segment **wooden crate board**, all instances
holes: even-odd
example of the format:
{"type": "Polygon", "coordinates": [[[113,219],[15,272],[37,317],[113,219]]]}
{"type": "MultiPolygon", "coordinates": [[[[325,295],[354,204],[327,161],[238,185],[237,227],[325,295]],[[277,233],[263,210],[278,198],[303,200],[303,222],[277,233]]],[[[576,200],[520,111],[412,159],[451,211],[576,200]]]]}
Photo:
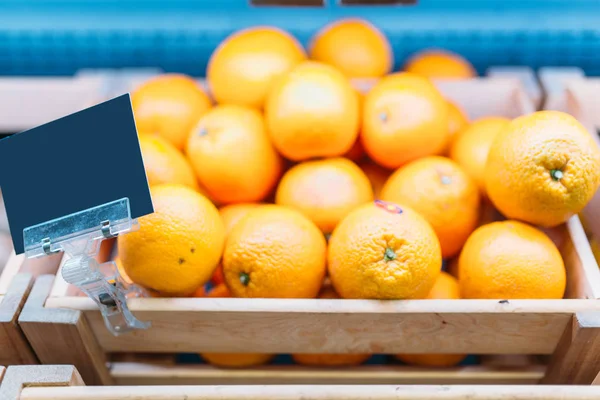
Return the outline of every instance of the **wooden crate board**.
{"type": "MultiPolygon", "coordinates": [[[[153,328],[116,337],[109,333],[92,300],[78,295],[60,276],[39,278],[21,323],[43,362],[68,362],[69,356],[78,365],[87,381],[108,384],[119,380],[119,368],[102,370],[106,355],[112,352],[153,353],[207,352],[326,353],[458,353],[481,354],[553,354],[565,332],[572,330],[575,315],[591,311],[600,312],[600,282],[596,265],[577,217],[564,226],[549,232],[560,248],[568,270],[568,286],[565,300],[422,300],[408,301],[241,299],[181,298],[155,298],[133,299],[127,303],[138,318],[152,322],[153,328]],[[79,349],[77,355],[68,354],[73,347],[79,349]]],[[[443,94],[463,107],[472,119],[488,115],[514,117],[534,111],[517,79],[479,79],[461,82],[436,82],[443,94]]],[[[561,358],[571,360],[573,353],[567,348],[561,358]]],[[[594,328],[584,331],[593,336],[598,332],[594,328]]],[[[362,89],[367,89],[373,82],[363,82],[362,89]]],[[[168,384],[169,371],[162,371],[168,384]]],[[[485,375],[482,369],[472,373],[485,375]]],[[[58,256],[53,262],[58,266],[60,261],[58,256]]],[[[560,359],[551,365],[560,365],[560,359]]]]}
{"type": "Polygon", "coordinates": [[[252,386],[137,386],[115,387],[53,387],[49,388],[35,387],[24,388],[19,399],[24,400],[72,399],[101,400],[132,399],[155,400],[270,400],[302,400],[306,399],[321,400],[433,400],[439,399],[450,400],[518,400],[597,400],[600,395],[600,389],[595,386],[446,386],[423,386],[413,385],[401,386],[395,385],[379,386],[332,385],[328,386],[306,385],[268,386],[254,385],[252,386]]]}
{"type": "Polygon", "coordinates": [[[306,384],[321,385],[344,384],[473,384],[481,385],[500,384],[537,384],[544,377],[545,367],[541,365],[534,365],[522,367],[490,367],[482,365],[448,368],[423,368],[395,365],[371,365],[343,368],[314,368],[295,365],[277,365],[239,369],[228,369],[218,368],[208,365],[165,365],[130,362],[119,362],[111,364],[111,375],[117,385],[131,386],[136,385],[233,385],[266,384],[306,384]]]}

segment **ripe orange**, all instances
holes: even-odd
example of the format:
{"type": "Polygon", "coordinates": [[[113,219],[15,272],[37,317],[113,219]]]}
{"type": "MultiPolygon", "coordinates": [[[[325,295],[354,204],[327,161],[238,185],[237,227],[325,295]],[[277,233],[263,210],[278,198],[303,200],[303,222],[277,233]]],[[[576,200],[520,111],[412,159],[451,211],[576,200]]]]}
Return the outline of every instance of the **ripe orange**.
{"type": "Polygon", "coordinates": [[[343,158],[329,159],[303,162],[293,167],[284,174],[276,191],[276,203],[294,208],[301,212],[310,219],[325,233],[330,233],[343,218],[360,205],[373,201],[373,193],[369,180],[359,167],[350,160],[343,158]]]}
{"type": "Polygon", "coordinates": [[[228,236],[233,228],[241,219],[247,215],[252,211],[263,204],[260,203],[241,203],[220,207],[219,212],[224,223],[226,236],[228,236]]]}
{"type": "Polygon", "coordinates": [[[442,271],[438,277],[433,287],[425,299],[460,299],[460,290],[458,280],[447,272],[442,271]]]}
{"type": "Polygon", "coordinates": [[[429,50],[418,53],[409,59],[404,68],[405,71],[415,73],[423,76],[429,78],[456,79],[465,79],[478,76],[475,69],[467,60],[458,54],[442,50],[429,50]]]}
{"type": "Polygon", "coordinates": [[[448,109],[447,102],[436,88],[428,79],[410,73],[396,73],[381,79],[369,92],[366,96],[363,113],[363,122],[361,136],[367,154],[376,162],[387,168],[396,168],[418,158],[429,155],[439,154],[445,149],[448,139],[448,109]]]}
{"type": "MultiPolygon", "coordinates": [[[[237,223],[250,212],[261,205],[260,203],[239,203],[221,207],[219,211],[224,224],[226,238],[237,223]]],[[[211,278],[211,283],[216,286],[224,283],[224,276],[222,264],[219,264],[211,278]]]]}
{"type": "Polygon", "coordinates": [[[375,199],[381,199],[380,195],[384,185],[390,176],[392,172],[371,161],[367,161],[358,165],[363,171],[369,180],[370,181],[374,196],[375,199]]]}
{"type": "Polygon", "coordinates": [[[243,202],[255,202],[264,199],[274,187],[280,175],[282,166],[281,159],[270,142],[265,129],[263,118],[259,112],[250,108],[232,105],[219,105],[207,113],[199,122],[190,135],[186,150],[189,159],[200,182],[217,202],[224,204],[243,202]]]}
{"type": "Polygon", "coordinates": [[[489,155],[485,170],[486,188],[490,198],[499,211],[509,218],[521,220],[545,227],[557,226],[582,210],[592,198],[600,184],[600,150],[587,130],[573,117],[565,113],[554,111],[541,111],[515,119],[495,140],[489,155]]]}
{"type": "Polygon", "coordinates": [[[510,120],[502,117],[485,117],[475,121],[464,130],[458,134],[451,146],[450,153],[450,157],[460,165],[464,170],[468,174],[475,180],[482,194],[486,195],[484,176],[485,166],[490,149],[497,135],[510,124],[510,120]]]}
{"type": "Polygon", "coordinates": [[[149,186],[169,183],[185,185],[193,189],[198,190],[199,188],[197,180],[193,170],[188,161],[172,144],[162,137],[155,135],[140,135],[139,140],[149,186]]]}
{"type": "Polygon", "coordinates": [[[207,198],[184,186],[178,185],[161,185],[152,187],[151,191],[155,212],[140,219],[140,226],[139,230],[118,237],[119,255],[126,273],[136,283],[153,290],[170,295],[188,295],[209,280],[219,261],[224,247],[225,235],[223,223],[216,208],[207,198]]]}
{"type": "Polygon", "coordinates": [[[474,181],[453,161],[444,157],[436,156],[430,156],[412,162],[394,172],[384,186],[381,193],[381,199],[405,205],[420,213],[431,225],[435,231],[440,242],[443,258],[451,257],[457,254],[478,223],[480,198],[478,188],[474,181]]]}
{"type": "Polygon", "coordinates": [[[510,221],[495,222],[478,228],[468,239],[460,255],[459,262],[459,280],[462,297],[470,299],[562,299],[566,285],[566,272],[560,253],[554,244],[545,234],[533,227],[522,222],[510,221]]]}
{"type": "Polygon", "coordinates": [[[331,66],[309,60],[297,66],[275,83],[267,98],[265,109],[265,116],[269,133],[276,148],[286,157],[295,161],[316,157],[328,157],[339,156],[349,151],[357,138],[359,125],[359,99],[349,81],[343,74],[331,66]]]}
{"type": "Polygon", "coordinates": [[[201,356],[205,361],[215,366],[225,368],[241,368],[250,367],[267,364],[274,358],[275,355],[255,353],[202,353],[201,356]]]}
{"type": "Polygon", "coordinates": [[[357,18],[341,19],[328,25],[315,35],[311,42],[309,53],[310,58],[334,66],[350,78],[374,78],[381,77],[390,72],[393,62],[393,56],[391,47],[385,35],[378,29],[367,21],[357,18]]]}
{"type": "MultiPolygon", "coordinates": [[[[299,364],[313,366],[351,366],[360,365],[372,356],[368,354],[293,354],[292,356],[295,362],[299,364]]],[[[323,286],[319,295],[319,299],[340,299],[339,295],[335,292],[330,282],[326,282],[323,286]]]]}
{"type": "Polygon", "coordinates": [[[211,108],[211,102],[208,96],[198,84],[190,77],[178,74],[165,74],[148,80],[134,91],[131,97],[132,105],[138,132],[149,134],[157,134],[163,137],[173,144],[178,149],[183,149],[189,132],[203,114],[211,108]]]}
{"type": "Polygon", "coordinates": [[[454,141],[460,132],[461,132],[469,126],[469,120],[467,116],[461,108],[455,103],[451,101],[447,101],[449,111],[448,118],[448,130],[449,132],[448,149],[454,141]]]}
{"type": "Polygon", "coordinates": [[[234,33],[223,41],[211,56],[207,69],[207,80],[213,95],[218,103],[234,104],[262,109],[268,92],[275,81],[290,70],[297,64],[306,59],[306,54],[297,40],[288,33],[273,27],[255,27],[234,33]]]}
{"type": "MultiPolygon", "coordinates": [[[[406,363],[420,366],[441,367],[448,367],[456,365],[467,357],[463,354],[400,354],[395,357],[406,363]]],[[[428,295],[425,299],[460,299],[460,291],[457,279],[447,273],[442,271],[428,295]]]]}
{"type": "Polygon", "coordinates": [[[362,206],[347,216],[334,231],[329,240],[328,267],[330,278],[337,292],[342,298],[371,299],[412,299],[425,297],[433,286],[440,272],[442,263],[440,244],[433,230],[424,218],[410,208],[377,200],[375,203],[362,206]]]}
{"type": "Polygon", "coordinates": [[[194,293],[191,297],[196,297],[203,298],[201,297],[218,298],[227,298],[232,297],[230,292],[226,284],[222,283],[208,289],[206,286],[200,286],[194,293]]]}
{"type": "Polygon", "coordinates": [[[264,205],[252,211],[237,224],[233,228],[228,238],[222,261],[226,283],[235,297],[290,298],[313,298],[317,296],[325,274],[326,252],[326,241],[320,230],[307,218],[297,211],[286,207],[275,205],[264,205]]]}

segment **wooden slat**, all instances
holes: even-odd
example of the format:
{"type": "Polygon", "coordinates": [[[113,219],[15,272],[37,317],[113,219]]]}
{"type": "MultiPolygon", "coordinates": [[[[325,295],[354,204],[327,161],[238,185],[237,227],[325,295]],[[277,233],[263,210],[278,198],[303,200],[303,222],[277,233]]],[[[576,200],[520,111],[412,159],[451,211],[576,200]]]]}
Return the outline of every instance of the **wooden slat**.
{"type": "Polygon", "coordinates": [[[91,385],[96,384],[110,384],[111,380],[106,364],[106,358],[104,352],[100,349],[86,320],[79,311],[64,309],[49,309],[42,306],[50,291],[55,276],[45,275],[37,279],[19,318],[19,324],[41,363],[46,364],[70,364],[76,366],[87,383],[91,385]]]}
{"type": "Polygon", "coordinates": [[[600,302],[589,300],[522,300],[518,301],[472,300],[425,300],[403,301],[335,300],[212,299],[171,299],[149,298],[130,300],[129,307],[140,320],[153,321],[150,329],[115,337],[105,327],[101,316],[92,300],[85,298],[73,297],[48,299],[45,306],[83,310],[102,349],[108,352],[233,352],[302,353],[436,353],[505,354],[548,354],[552,353],[573,314],[580,311],[600,310],[600,302]]]}
{"type": "Polygon", "coordinates": [[[21,400],[68,400],[72,399],[83,400],[254,400],[372,400],[516,400],[597,400],[600,396],[600,388],[596,386],[475,386],[355,386],[351,385],[313,386],[265,386],[257,385],[255,386],[153,386],[100,387],[26,388],[22,391],[21,400]]]}
{"type": "Polygon", "coordinates": [[[115,384],[128,386],[139,385],[212,385],[277,384],[281,385],[296,384],[330,385],[341,384],[460,384],[537,384],[544,375],[545,367],[539,365],[526,367],[500,368],[473,366],[450,368],[419,368],[404,366],[364,366],[348,368],[310,368],[294,365],[284,366],[278,365],[259,367],[248,369],[223,369],[205,365],[183,365],[173,366],[142,363],[113,363],[111,371],[115,384]]]}
{"type": "Polygon", "coordinates": [[[568,269],[568,291],[571,297],[577,298],[600,299],[600,269],[595,259],[581,222],[577,216],[573,216],[567,223],[567,227],[569,234],[566,242],[561,249],[561,253],[568,269]]]}
{"type": "Polygon", "coordinates": [[[19,271],[20,268],[24,260],[24,256],[22,255],[17,256],[13,251],[6,264],[0,276],[0,296],[6,294],[11,283],[13,279],[19,271]]]}
{"type": "Polygon", "coordinates": [[[44,392],[51,390],[51,388],[62,386],[74,386],[83,385],[83,382],[78,372],[73,366],[63,365],[59,366],[55,365],[46,365],[42,366],[11,366],[6,370],[4,378],[0,387],[0,399],[5,400],[17,400],[22,398],[21,395],[23,388],[41,386],[44,392]]]}
{"type": "Polygon", "coordinates": [[[600,312],[583,312],[575,315],[571,324],[567,327],[549,364],[547,374],[542,381],[548,384],[571,384],[590,385],[600,372],[600,312]]]}
{"type": "Polygon", "coordinates": [[[13,279],[9,287],[5,296],[0,299],[0,364],[9,365],[32,364],[37,364],[38,361],[18,323],[18,318],[29,294],[34,280],[30,274],[18,274],[13,279]]]}

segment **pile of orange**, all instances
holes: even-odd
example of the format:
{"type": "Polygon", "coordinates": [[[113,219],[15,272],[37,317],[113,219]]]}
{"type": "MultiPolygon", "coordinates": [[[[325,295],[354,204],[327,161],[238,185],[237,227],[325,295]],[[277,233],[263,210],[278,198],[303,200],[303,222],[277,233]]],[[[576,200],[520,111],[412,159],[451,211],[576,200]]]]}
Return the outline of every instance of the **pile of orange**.
{"type": "MultiPolygon", "coordinates": [[[[140,219],[141,229],[118,238],[119,267],[132,281],[162,296],[372,299],[563,298],[566,283],[565,266],[555,244],[535,226],[551,227],[563,223],[585,206],[600,184],[600,153],[583,127],[573,118],[560,112],[539,112],[512,120],[493,116],[470,122],[460,105],[444,97],[432,79],[464,79],[476,76],[473,66],[456,54],[429,50],[410,59],[403,72],[391,72],[393,55],[385,35],[367,21],[351,19],[334,22],[317,33],[306,51],[291,34],[271,27],[254,27],[231,35],[212,53],[207,72],[207,90],[188,76],[166,74],[144,83],[131,97],[156,213],[140,219]],[[377,79],[373,87],[360,93],[353,85],[355,78],[377,79]],[[510,220],[496,223],[488,218],[490,203],[510,220]],[[443,259],[449,260],[456,278],[441,272],[443,259]],[[326,278],[331,282],[326,292],[321,292],[326,278]]],[[[313,365],[350,365],[362,363],[369,355],[293,355],[298,362],[313,365]]],[[[238,355],[204,354],[205,359],[217,365],[239,367],[269,362],[271,356],[262,354],[238,355]]],[[[397,355],[406,362],[421,365],[451,365],[461,361],[464,355],[397,355]]]]}

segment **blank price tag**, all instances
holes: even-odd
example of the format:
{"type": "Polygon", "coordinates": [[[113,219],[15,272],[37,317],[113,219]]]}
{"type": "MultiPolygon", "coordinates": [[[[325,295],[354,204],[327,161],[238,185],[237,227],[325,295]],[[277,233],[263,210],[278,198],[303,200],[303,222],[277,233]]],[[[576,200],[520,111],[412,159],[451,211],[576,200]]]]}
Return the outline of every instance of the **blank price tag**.
{"type": "Polygon", "coordinates": [[[0,183],[16,254],[24,253],[23,230],[28,227],[124,198],[129,198],[132,218],[137,218],[154,212],[136,130],[129,93],[111,100],[40,126],[0,140],[0,183]]]}

